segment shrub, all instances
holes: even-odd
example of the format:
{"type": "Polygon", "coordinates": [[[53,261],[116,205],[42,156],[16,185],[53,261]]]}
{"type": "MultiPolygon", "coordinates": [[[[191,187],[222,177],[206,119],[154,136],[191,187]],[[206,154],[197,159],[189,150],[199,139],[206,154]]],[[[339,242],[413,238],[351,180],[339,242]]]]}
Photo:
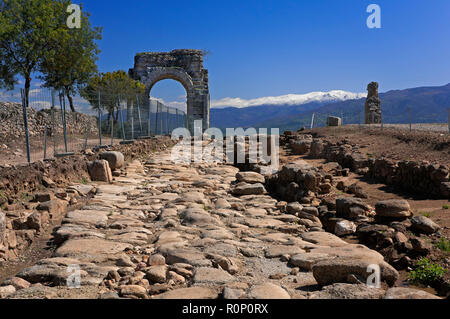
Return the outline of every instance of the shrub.
{"type": "Polygon", "coordinates": [[[421,258],[417,263],[415,269],[411,271],[408,275],[408,280],[413,283],[425,285],[431,285],[436,282],[443,277],[446,271],[443,267],[438,264],[433,263],[427,258],[421,258]]]}
{"type": "Polygon", "coordinates": [[[446,204],[445,203],[442,207],[442,208],[447,210],[450,209],[450,205],[446,204]]]}
{"type": "Polygon", "coordinates": [[[436,247],[445,252],[450,252],[450,241],[445,238],[441,238],[435,245],[436,247]]]}

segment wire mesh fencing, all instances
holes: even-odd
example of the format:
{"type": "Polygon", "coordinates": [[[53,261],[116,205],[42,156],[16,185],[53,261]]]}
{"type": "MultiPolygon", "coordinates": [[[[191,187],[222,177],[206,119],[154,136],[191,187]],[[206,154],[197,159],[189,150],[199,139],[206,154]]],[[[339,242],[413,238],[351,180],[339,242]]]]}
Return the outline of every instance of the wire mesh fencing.
{"type": "Polygon", "coordinates": [[[119,102],[117,109],[106,114],[100,113],[102,134],[113,139],[119,139],[125,141],[154,136],[159,135],[170,135],[173,130],[179,127],[186,127],[187,123],[187,116],[185,112],[175,108],[169,107],[157,100],[151,99],[144,100],[137,98],[135,103],[127,103],[127,101],[119,102]]]}
{"type": "Polygon", "coordinates": [[[391,128],[389,127],[405,130],[420,130],[429,131],[446,132],[450,134],[450,108],[439,111],[431,112],[425,109],[416,110],[418,109],[407,108],[407,112],[403,111],[388,109],[382,109],[382,116],[381,123],[373,124],[365,124],[365,117],[364,107],[356,110],[335,110],[331,112],[314,112],[311,116],[311,124],[308,128],[314,128],[330,126],[327,119],[330,117],[337,117],[341,119],[341,125],[355,125],[362,129],[371,128],[376,129],[391,128]]]}
{"type": "Polygon", "coordinates": [[[122,97],[120,94],[112,92],[98,92],[94,95],[79,97],[69,97],[61,92],[49,89],[41,88],[30,91],[27,99],[22,89],[19,94],[11,95],[11,103],[0,104],[0,118],[3,124],[0,133],[0,165],[11,164],[27,163],[70,155],[90,149],[106,147],[121,143],[127,143],[137,139],[166,134],[171,134],[172,130],[179,127],[186,127],[187,117],[185,112],[176,108],[166,106],[159,101],[140,95],[122,97]]]}

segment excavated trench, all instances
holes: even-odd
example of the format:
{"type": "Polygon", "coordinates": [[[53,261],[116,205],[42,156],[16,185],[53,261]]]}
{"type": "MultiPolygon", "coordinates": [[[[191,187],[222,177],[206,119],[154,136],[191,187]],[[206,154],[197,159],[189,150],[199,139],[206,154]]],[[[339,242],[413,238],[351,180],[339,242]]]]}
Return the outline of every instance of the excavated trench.
{"type": "Polygon", "coordinates": [[[56,249],[57,245],[54,241],[54,233],[61,225],[65,215],[71,211],[77,210],[88,202],[90,198],[87,198],[80,201],[75,205],[70,206],[66,211],[57,218],[52,220],[49,225],[47,225],[39,235],[35,237],[31,244],[21,251],[16,259],[4,261],[0,266],[0,283],[6,279],[14,276],[24,269],[33,265],[40,260],[51,257],[53,253],[56,249]]]}

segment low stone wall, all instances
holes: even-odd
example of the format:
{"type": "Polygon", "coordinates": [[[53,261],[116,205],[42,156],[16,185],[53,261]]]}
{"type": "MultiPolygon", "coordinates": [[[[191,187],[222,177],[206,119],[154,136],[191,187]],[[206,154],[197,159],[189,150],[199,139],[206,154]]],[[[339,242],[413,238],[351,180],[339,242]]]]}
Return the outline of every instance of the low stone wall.
{"type": "Polygon", "coordinates": [[[369,161],[369,170],[366,174],[371,177],[382,181],[387,184],[399,186],[404,189],[413,193],[427,195],[434,198],[450,199],[450,190],[449,167],[442,165],[434,165],[427,163],[419,163],[412,161],[405,161],[395,162],[383,158],[369,161]]]}
{"type": "MultiPolygon", "coordinates": [[[[0,119],[2,124],[0,127],[0,142],[5,143],[15,139],[24,137],[25,135],[22,110],[22,105],[18,103],[0,102],[0,119]]],[[[30,137],[37,136],[43,136],[45,126],[52,128],[53,126],[51,110],[47,109],[38,111],[31,107],[27,109],[28,123],[30,137]]],[[[69,111],[66,114],[67,134],[79,134],[85,131],[88,126],[92,129],[98,126],[96,117],[76,112],[74,113],[69,111]]],[[[57,125],[57,130],[62,132],[61,112],[56,109],[54,115],[57,125]]]]}
{"type": "Polygon", "coordinates": [[[322,156],[329,161],[337,162],[342,166],[348,168],[357,173],[365,175],[388,185],[393,185],[411,193],[421,195],[432,198],[441,198],[445,199],[450,198],[450,168],[443,165],[434,165],[427,162],[403,161],[394,161],[389,159],[383,158],[376,159],[368,157],[360,152],[358,146],[353,146],[346,144],[339,145],[324,141],[322,156]]]}
{"type": "Polygon", "coordinates": [[[348,168],[352,171],[372,178],[388,185],[394,185],[399,188],[408,192],[432,198],[450,199],[450,167],[443,165],[434,165],[427,162],[403,161],[394,161],[384,158],[375,159],[369,157],[361,152],[358,145],[350,145],[345,139],[337,143],[332,143],[324,139],[313,138],[309,135],[305,136],[290,133],[282,138],[282,144],[290,146],[294,154],[299,154],[298,150],[294,146],[300,143],[303,145],[307,142],[308,146],[303,148],[301,154],[308,154],[313,158],[324,158],[330,162],[338,162],[343,168],[348,168]]]}

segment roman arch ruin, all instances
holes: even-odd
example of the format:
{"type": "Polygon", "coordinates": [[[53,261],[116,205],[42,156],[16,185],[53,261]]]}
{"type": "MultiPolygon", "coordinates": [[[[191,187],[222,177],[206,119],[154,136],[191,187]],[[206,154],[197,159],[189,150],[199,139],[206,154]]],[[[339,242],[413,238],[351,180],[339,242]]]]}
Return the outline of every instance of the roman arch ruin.
{"type": "Polygon", "coordinates": [[[203,126],[203,130],[209,129],[209,121],[210,103],[208,71],[203,66],[203,54],[202,50],[183,49],[167,52],[152,52],[140,53],[135,56],[135,61],[134,68],[129,70],[129,74],[133,79],[138,80],[146,85],[146,93],[149,97],[152,87],[158,82],[165,79],[172,79],[181,83],[186,90],[187,96],[187,104],[188,128],[192,131],[194,126],[193,124],[195,120],[202,120],[203,126]]]}

